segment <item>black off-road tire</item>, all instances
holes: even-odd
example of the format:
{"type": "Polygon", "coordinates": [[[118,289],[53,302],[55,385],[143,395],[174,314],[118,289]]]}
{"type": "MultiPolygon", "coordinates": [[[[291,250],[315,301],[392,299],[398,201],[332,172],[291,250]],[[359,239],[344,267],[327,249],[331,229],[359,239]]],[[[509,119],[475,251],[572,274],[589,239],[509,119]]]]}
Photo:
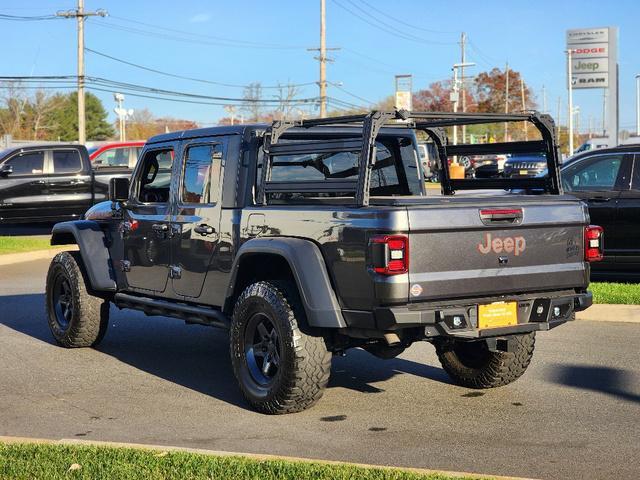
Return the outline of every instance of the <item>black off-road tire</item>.
{"type": "Polygon", "coordinates": [[[535,343],[535,332],[512,336],[514,350],[509,352],[489,351],[486,341],[467,342],[446,340],[435,342],[436,352],[442,366],[455,383],[468,388],[481,389],[493,388],[506,385],[513,382],[523,375],[529,365],[533,355],[535,343]]]}
{"type": "Polygon", "coordinates": [[[250,285],[242,292],[235,305],[230,333],[230,353],[234,373],[244,397],[253,409],[265,414],[281,414],[299,412],[312,406],[320,399],[329,380],[332,354],[328,350],[324,338],[316,332],[311,332],[306,324],[304,309],[295,286],[287,282],[273,281],[261,281],[250,285]],[[279,341],[279,364],[271,379],[264,378],[262,383],[256,379],[255,361],[247,335],[251,336],[251,325],[256,323],[257,319],[267,319],[271,323],[279,341]],[[253,361],[254,370],[249,367],[253,361]]]}
{"type": "Polygon", "coordinates": [[[88,347],[97,345],[103,338],[107,330],[109,319],[109,301],[92,294],[88,283],[81,256],[78,252],[67,251],[57,254],[53,259],[48,270],[46,288],[46,310],[48,323],[54,338],[59,345],[69,348],[88,347]],[[68,316],[62,314],[63,308],[59,302],[64,281],[69,293],[64,296],[69,309],[64,309],[68,316]]]}

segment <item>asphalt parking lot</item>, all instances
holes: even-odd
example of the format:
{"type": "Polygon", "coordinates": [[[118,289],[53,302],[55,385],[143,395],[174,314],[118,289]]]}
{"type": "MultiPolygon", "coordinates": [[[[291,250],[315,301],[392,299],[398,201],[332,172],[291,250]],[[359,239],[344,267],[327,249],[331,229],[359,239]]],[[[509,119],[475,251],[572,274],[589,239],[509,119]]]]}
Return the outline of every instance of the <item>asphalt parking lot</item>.
{"type": "Polygon", "coordinates": [[[0,267],[0,435],[57,439],[72,438],[167,445],[405,466],[541,478],[640,478],[640,324],[577,322],[540,335],[533,363],[523,378],[509,386],[489,391],[474,391],[452,385],[440,367],[430,344],[417,345],[396,360],[381,361],[358,349],[334,360],[330,385],[322,401],[311,410],[295,415],[269,417],[247,409],[231,372],[225,332],[199,326],[186,326],[179,321],[112,309],[111,329],[98,349],[66,350],[55,346],[46,325],[42,293],[48,260],[0,267]]]}

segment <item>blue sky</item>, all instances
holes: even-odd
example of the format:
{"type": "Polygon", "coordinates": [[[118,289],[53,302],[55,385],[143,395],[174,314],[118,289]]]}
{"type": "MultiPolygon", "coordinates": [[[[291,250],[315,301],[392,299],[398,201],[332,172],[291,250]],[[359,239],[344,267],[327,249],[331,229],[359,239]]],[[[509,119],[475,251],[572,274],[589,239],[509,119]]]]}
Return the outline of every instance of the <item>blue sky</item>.
{"type": "MultiPolygon", "coordinates": [[[[466,59],[476,62],[475,73],[508,63],[520,72],[537,94],[538,106],[542,108],[542,84],[546,88],[548,109],[555,118],[559,96],[562,103],[561,122],[566,120],[565,31],[570,28],[619,26],[620,116],[621,129],[635,127],[635,74],[640,73],[640,27],[640,3],[636,0],[601,1],[541,0],[534,2],[469,1],[445,2],[409,0],[327,0],[327,46],[342,48],[330,54],[336,61],[328,66],[328,81],[342,83],[342,89],[330,86],[329,95],[354,104],[364,104],[359,98],[374,101],[393,93],[395,73],[413,73],[415,91],[431,82],[451,77],[451,65],[460,60],[459,35],[465,30],[470,42],[466,59]],[[356,5],[386,23],[384,30],[362,21],[371,18],[354,7],[356,5]],[[345,7],[360,14],[361,19],[348,12],[345,7]],[[394,29],[406,38],[391,34],[394,29]],[[397,19],[413,26],[404,26],[397,19]]],[[[225,83],[242,85],[258,80],[264,85],[316,82],[319,68],[308,48],[319,45],[319,0],[242,1],[86,0],[86,9],[106,8],[110,15],[107,19],[95,18],[86,23],[86,46],[114,57],[163,71],[225,83]],[[176,31],[190,32],[205,43],[184,42],[185,34],[176,31]],[[144,22],[160,29],[132,22],[144,22]]],[[[74,19],[33,22],[1,21],[4,33],[3,75],[73,75],[76,71],[76,39],[74,19]]],[[[242,89],[194,82],[154,74],[86,53],[87,75],[166,89],[228,97],[242,97],[242,89]]],[[[149,108],[154,114],[192,119],[204,124],[213,124],[226,113],[218,106],[184,104],[126,96],[126,108],[149,108]]],[[[76,7],[73,0],[2,0],[0,13],[15,15],[41,15],[76,7]]],[[[602,112],[602,90],[577,91],[573,102],[581,108],[581,123],[586,126],[590,115],[595,125],[600,125],[602,112]]],[[[317,96],[316,85],[302,87],[300,97],[317,96]]],[[[112,113],[113,101],[111,93],[97,92],[112,113]]]]}

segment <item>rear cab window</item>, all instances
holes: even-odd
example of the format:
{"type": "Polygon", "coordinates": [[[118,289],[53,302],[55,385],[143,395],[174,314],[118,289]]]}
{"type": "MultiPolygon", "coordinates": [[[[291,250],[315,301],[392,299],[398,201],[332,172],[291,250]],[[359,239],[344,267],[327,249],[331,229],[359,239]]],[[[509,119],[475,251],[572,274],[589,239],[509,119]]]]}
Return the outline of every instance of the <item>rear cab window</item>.
{"type": "Polygon", "coordinates": [[[77,173],[82,171],[82,162],[80,154],[77,150],[52,150],[53,164],[53,174],[68,174],[77,173]]]}

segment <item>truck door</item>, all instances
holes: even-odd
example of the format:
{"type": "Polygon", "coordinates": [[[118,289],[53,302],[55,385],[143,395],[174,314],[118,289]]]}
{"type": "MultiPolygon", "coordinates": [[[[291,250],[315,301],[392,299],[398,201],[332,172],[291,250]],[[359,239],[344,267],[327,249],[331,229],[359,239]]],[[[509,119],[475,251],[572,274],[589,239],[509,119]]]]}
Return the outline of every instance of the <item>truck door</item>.
{"type": "MultiPolygon", "coordinates": [[[[616,259],[616,271],[637,274],[640,267],[640,152],[634,155],[633,171],[631,184],[629,189],[622,191],[618,203],[618,210],[616,232],[618,238],[619,250],[616,259]]],[[[605,231],[605,242],[608,241],[605,231]]]]}
{"type": "Polygon", "coordinates": [[[176,154],[176,144],[170,142],[156,145],[144,151],[143,159],[134,173],[129,201],[125,210],[123,231],[124,247],[124,259],[123,268],[130,289],[152,291],[156,293],[164,292],[167,284],[170,255],[171,227],[171,210],[170,193],[173,161],[176,154]]]}
{"type": "Polygon", "coordinates": [[[191,298],[197,298],[201,296],[204,282],[208,275],[216,275],[218,270],[215,264],[219,242],[221,206],[221,174],[226,151],[227,141],[225,137],[217,137],[210,139],[197,139],[183,144],[182,163],[178,194],[176,198],[177,203],[176,214],[172,228],[174,235],[172,243],[172,260],[170,270],[170,275],[174,292],[178,295],[191,298]]]}
{"type": "Polygon", "coordinates": [[[81,218],[86,211],[92,204],[92,181],[88,157],[83,161],[78,150],[74,149],[54,149],[48,151],[50,166],[50,174],[47,179],[48,189],[49,194],[47,198],[48,206],[55,212],[55,216],[67,218],[81,218]]]}
{"type": "Polygon", "coordinates": [[[29,150],[27,151],[19,151],[0,163],[0,167],[4,170],[0,175],[0,221],[8,223],[13,221],[36,220],[48,216],[46,198],[47,190],[45,170],[45,150],[29,150]]]}

